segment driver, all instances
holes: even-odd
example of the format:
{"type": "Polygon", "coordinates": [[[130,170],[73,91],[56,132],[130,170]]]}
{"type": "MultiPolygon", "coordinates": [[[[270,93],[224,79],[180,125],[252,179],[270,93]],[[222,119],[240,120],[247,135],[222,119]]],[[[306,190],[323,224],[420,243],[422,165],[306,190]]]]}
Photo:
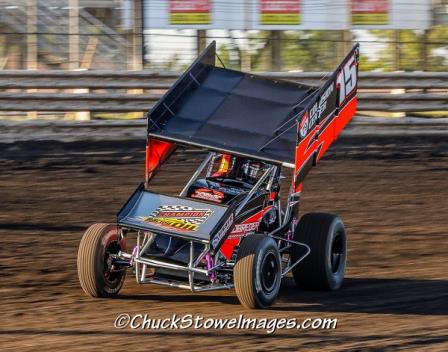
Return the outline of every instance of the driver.
{"type": "Polygon", "coordinates": [[[212,176],[213,178],[218,177],[223,177],[238,180],[244,181],[252,184],[256,182],[261,175],[262,171],[262,163],[260,162],[247,159],[240,157],[232,156],[229,154],[222,154],[221,158],[217,172],[213,173],[212,176]]]}

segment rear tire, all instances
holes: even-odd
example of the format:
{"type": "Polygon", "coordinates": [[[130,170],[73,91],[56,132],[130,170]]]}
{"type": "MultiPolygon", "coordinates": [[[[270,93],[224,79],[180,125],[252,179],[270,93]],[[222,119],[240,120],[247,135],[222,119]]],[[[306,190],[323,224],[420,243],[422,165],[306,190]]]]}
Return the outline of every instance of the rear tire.
{"type": "Polygon", "coordinates": [[[118,294],[124,283],[126,272],[124,268],[122,271],[111,271],[110,260],[110,254],[116,254],[121,250],[125,250],[125,245],[124,240],[119,241],[116,225],[98,223],[89,227],[84,234],[80,242],[77,261],[78,275],[81,286],[85,293],[92,297],[112,297],[118,294]]]}
{"type": "Polygon", "coordinates": [[[248,309],[265,308],[270,307],[277,296],[280,287],[281,279],[281,262],[277,244],[272,238],[262,234],[255,234],[247,236],[243,239],[239,248],[234,269],[234,281],[236,293],[241,304],[248,309]]]}
{"type": "MultiPolygon", "coordinates": [[[[298,286],[305,289],[324,290],[336,290],[340,288],[343,282],[345,272],[347,251],[346,238],[346,233],[342,220],[336,215],[325,213],[310,213],[305,215],[301,218],[294,234],[294,240],[300,242],[307,244],[311,250],[310,254],[292,270],[293,276],[295,281],[298,286]]],[[[293,245],[291,253],[291,259],[293,263],[304,254],[303,247],[293,245]]]]}

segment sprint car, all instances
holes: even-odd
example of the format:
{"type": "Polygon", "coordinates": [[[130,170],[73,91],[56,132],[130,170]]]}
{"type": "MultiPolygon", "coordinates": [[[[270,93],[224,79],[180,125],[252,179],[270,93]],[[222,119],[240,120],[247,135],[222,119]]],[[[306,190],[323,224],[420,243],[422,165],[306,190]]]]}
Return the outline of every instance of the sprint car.
{"type": "Polygon", "coordinates": [[[299,287],[320,290],[338,290],[343,282],[347,255],[345,226],[338,216],[327,213],[311,213],[299,216],[300,196],[304,179],[312,167],[316,165],[329,147],[356,112],[359,49],[356,44],[335,71],[328,75],[320,88],[285,80],[273,79],[215,66],[216,44],[212,42],[147,115],[147,133],[145,177],[118,213],[115,224],[96,223],[87,229],[80,242],[77,261],[80,284],[87,295],[94,297],[112,297],[118,294],[123,285],[127,273],[132,272],[138,284],[157,284],[187,289],[196,292],[234,288],[241,304],[248,308],[266,308],[272,305],[278,294],[282,278],[290,272],[299,287]],[[177,196],[155,193],[150,183],[161,167],[181,145],[195,148],[208,154],[177,196]],[[282,170],[292,169],[291,183],[288,187],[286,200],[281,197],[282,170]],[[135,244],[130,248],[126,244],[131,235],[135,244]]]}

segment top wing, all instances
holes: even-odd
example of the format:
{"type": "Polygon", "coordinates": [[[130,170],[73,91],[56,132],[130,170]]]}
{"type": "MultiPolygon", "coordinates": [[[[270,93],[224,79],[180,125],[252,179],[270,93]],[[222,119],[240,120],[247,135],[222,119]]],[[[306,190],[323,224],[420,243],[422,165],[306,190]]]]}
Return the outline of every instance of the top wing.
{"type": "Polygon", "coordinates": [[[170,142],[181,143],[252,158],[293,167],[296,136],[293,130],[276,134],[273,132],[303,110],[306,104],[303,100],[317,90],[316,88],[293,82],[271,79],[242,72],[214,66],[215,46],[213,42],[179,79],[148,115],[148,133],[150,137],[170,142]]]}
{"type": "Polygon", "coordinates": [[[277,80],[215,66],[216,45],[213,41],[207,48],[175,83],[147,116],[148,122],[147,178],[156,170],[173,149],[173,144],[185,144],[265,161],[294,168],[295,172],[295,184],[299,185],[311,167],[317,163],[340,132],[355,114],[357,102],[357,85],[359,48],[357,44],[324,84],[319,88],[282,80],[277,80]],[[165,143],[151,143],[151,140],[164,141],[165,143]]]}

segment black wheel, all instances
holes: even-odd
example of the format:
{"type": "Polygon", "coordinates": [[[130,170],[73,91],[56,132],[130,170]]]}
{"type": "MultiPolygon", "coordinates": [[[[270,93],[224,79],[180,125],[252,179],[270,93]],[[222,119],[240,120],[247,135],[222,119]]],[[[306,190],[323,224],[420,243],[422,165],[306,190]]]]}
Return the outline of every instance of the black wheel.
{"type": "Polygon", "coordinates": [[[115,225],[98,223],[91,226],[87,229],[82,238],[79,246],[77,262],[79,280],[82,288],[86,294],[92,297],[113,297],[119,292],[123,285],[126,273],[126,269],[114,269],[111,265],[111,254],[116,254],[121,250],[125,250],[125,245],[124,240],[119,240],[117,232],[117,228],[115,225]]]}
{"type": "Polygon", "coordinates": [[[272,238],[262,234],[248,235],[243,239],[239,248],[234,269],[234,281],[236,293],[241,304],[247,308],[266,308],[271,306],[277,295],[280,287],[281,279],[281,266],[280,257],[277,244],[272,238]]]}
{"type": "MultiPolygon", "coordinates": [[[[345,272],[347,251],[346,240],[346,233],[342,220],[336,215],[324,213],[310,213],[304,215],[300,220],[294,235],[294,240],[307,244],[311,248],[311,253],[300,263],[292,269],[294,280],[298,286],[306,289],[329,290],[336,290],[341,287],[344,277],[345,272]]],[[[292,263],[304,254],[304,248],[299,246],[292,246],[291,259],[292,263]]]]}

